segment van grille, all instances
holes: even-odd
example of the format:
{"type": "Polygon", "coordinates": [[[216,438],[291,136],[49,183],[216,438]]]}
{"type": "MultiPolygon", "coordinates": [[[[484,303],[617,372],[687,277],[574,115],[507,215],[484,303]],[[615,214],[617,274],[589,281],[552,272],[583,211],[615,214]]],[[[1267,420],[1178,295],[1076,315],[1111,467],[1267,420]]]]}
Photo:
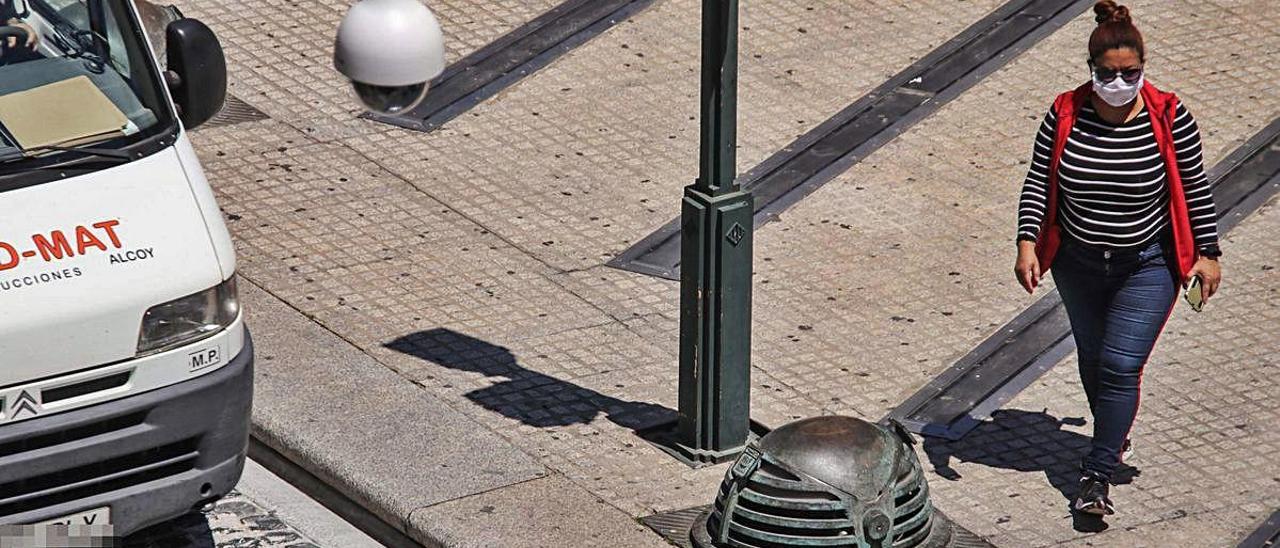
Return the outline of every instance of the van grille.
{"type": "Polygon", "coordinates": [[[146,418],[147,411],[113,417],[86,424],[49,433],[27,437],[13,441],[0,444],[0,458],[81,440],[108,433],[115,432],[142,424],[146,418]]]}
{"type": "Polygon", "coordinates": [[[198,455],[198,438],[191,438],[179,442],[83,466],[0,484],[0,516],[11,515],[98,495],[182,473],[193,469],[198,455]]]}
{"type": "Polygon", "coordinates": [[[69,385],[41,390],[41,400],[44,405],[56,402],[124,386],[129,380],[132,374],[131,370],[117,373],[69,385]]]}

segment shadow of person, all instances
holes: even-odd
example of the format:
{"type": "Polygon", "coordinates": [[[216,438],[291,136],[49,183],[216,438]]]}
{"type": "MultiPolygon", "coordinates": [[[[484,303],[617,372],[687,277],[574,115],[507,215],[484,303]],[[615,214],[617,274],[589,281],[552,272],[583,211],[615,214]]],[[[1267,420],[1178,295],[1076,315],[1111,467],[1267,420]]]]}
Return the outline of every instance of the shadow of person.
{"type": "MultiPolygon", "coordinates": [[[[1080,474],[1079,463],[1092,446],[1089,436],[1062,429],[1063,425],[1082,426],[1087,422],[1081,417],[1056,418],[1045,411],[1001,410],[993,413],[991,420],[983,423],[959,441],[949,441],[941,438],[924,437],[923,448],[937,475],[954,482],[963,478],[951,465],[952,459],[1021,472],[1043,472],[1047,480],[1069,503],[1076,494],[1080,474]]],[[[1072,513],[1077,531],[1096,532],[1105,529],[1106,525],[1099,517],[1085,514],[1072,513]]],[[[1111,480],[1115,484],[1127,484],[1141,474],[1140,470],[1123,464],[1111,480]]]]}
{"type": "Polygon", "coordinates": [[[384,346],[389,349],[416,357],[444,368],[481,374],[490,378],[501,379],[493,385],[466,393],[465,397],[477,405],[530,426],[546,428],[590,423],[602,414],[610,421],[634,432],[673,420],[676,415],[675,411],[656,404],[623,400],[521,366],[509,349],[449,329],[437,328],[402,336],[384,346]]]}

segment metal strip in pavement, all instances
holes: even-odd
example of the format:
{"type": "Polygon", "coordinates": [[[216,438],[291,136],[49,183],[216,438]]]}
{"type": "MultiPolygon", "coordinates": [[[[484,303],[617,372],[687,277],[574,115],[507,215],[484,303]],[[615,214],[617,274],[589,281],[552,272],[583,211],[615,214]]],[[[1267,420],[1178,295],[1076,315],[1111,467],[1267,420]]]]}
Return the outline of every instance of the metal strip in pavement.
{"type": "MultiPolygon", "coordinates": [[[[761,226],[944,105],[1083,12],[1093,2],[1086,0],[1011,0],[981,20],[741,176],[740,183],[755,195],[754,226],[761,226]]],[[[679,280],[680,246],[680,221],[677,217],[607,263],[616,268],[673,280],[679,280]]]]}
{"type": "Polygon", "coordinates": [[[1277,510],[1266,520],[1251,534],[1240,543],[1236,548],[1273,548],[1280,547],[1280,510],[1277,510]]]}
{"type": "Polygon", "coordinates": [[[452,64],[430,84],[430,91],[423,103],[406,112],[393,115],[366,113],[361,117],[423,132],[430,132],[536,71],[548,65],[556,59],[652,4],[654,0],[569,0],[452,64]]]}
{"type": "MultiPolygon", "coordinates": [[[[955,440],[960,439],[1074,350],[1070,325],[1056,289],[1029,307],[895,409],[882,422],[894,417],[915,433],[955,440]]],[[[1279,117],[1208,171],[1219,213],[1219,232],[1224,235],[1280,191],[1280,121],[1279,117]]]]}
{"type": "Polygon", "coordinates": [[[268,119],[267,115],[235,96],[228,93],[223,106],[215,116],[198,129],[232,125],[240,123],[268,119]]]}

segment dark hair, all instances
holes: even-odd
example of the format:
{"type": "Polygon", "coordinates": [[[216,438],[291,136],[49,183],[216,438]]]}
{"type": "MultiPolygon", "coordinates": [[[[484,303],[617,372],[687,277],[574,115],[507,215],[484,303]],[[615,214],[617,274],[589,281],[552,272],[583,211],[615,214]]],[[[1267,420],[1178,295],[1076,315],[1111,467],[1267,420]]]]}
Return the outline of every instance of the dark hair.
{"type": "Polygon", "coordinates": [[[1113,49],[1130,48],[1138,54],[1139,60],[1145,62],[1145,52],[1144,41],[1141,33],[1133,24],[1129,10],[1126,6],[1118,5],[1114,0],[1103,0],[1095,3],[1094,10],[1098,25],[1092,33],[1088,43],[1090,59],[1095,61],[1106,52],[1113,49]]]}

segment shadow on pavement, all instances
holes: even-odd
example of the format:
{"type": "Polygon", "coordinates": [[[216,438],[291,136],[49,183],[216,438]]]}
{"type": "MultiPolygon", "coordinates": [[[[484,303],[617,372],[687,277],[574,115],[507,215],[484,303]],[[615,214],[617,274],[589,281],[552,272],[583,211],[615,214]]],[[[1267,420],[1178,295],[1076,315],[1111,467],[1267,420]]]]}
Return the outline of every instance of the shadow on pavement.
{"type": "MultiPolygon", "coordinates": [[[[960,440],[952,442],[940,438],[924,437],[923,449],[937,474],[947,480],[958,481],[963,477],[951,465],[953,458],[961,462],[970,462],[992,467],[1027,472],[1042,472],[1050,484],[1069,502],[1076,493],[1080,461],[1089,450],[1091,443],[1090,437],[1062,429],[1064,425],[1081,426],[1087,423],[1083,417],[1056,418],[1045,411],[1001,410],[992,414],[992,420],[984,423],[960,440]]],[[[1085,532],[1100,532],[1108,527],[1099,516],[1072,513],[1075,530],[1085,532]]],[[[1114,484],[1127,484],[1141,474],[1140,470],[1131,466],[1122,465],[1113,479],[1114,484]]]]}
{"type": "Polygon", "coordinates": [[[639,431],[675,419],[675,411],[656,404],[623,400],[521,366],[509,349],[449,329],[437,328],[400,337],[385,346],[390,349],[416,357],[444,368],[481,374],[497,381],[493,385],[469,392],[464,396],[479,406],[530,426],[545,428],[590,423],[602,414],[612,422],[633,431],[639,431]]]}
{"type": "Polygon", "coordinates": [[[116,546],[127,548],[212,548],[216,546],[208,520],[202,513],[191,513],[171,521],[153,526],[133,534],[118,541],[116,546]]]}

